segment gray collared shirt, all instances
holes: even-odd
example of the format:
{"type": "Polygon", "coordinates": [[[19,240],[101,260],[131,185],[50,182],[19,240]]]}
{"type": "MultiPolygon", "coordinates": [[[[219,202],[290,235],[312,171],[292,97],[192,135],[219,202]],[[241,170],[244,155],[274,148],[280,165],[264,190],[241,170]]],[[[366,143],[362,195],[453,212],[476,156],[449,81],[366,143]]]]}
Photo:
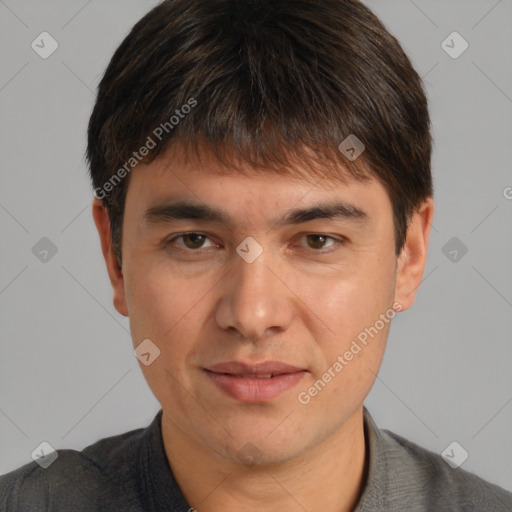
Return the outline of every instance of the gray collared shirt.
{"type": "MultiPolygon", "coordinates": [[[[162,439],[161,425],[162,409],[149,426],[100,440],[80,451],[65,449],[57,450],[58,458],[45,469],[34,461],[0,477],[0,512],[94,512],[98,511],[149,512],[188,512],[192,509],[185,500],[169,466],[162,439]]],[[[447,511],[512,512],[512,493],[459,468],[454,470],[438,455],[388,431],[379,429],[365,407],[364,420],[368,459],[368,470],[359,502],[354,512],[439,512],[447,511]]]]}

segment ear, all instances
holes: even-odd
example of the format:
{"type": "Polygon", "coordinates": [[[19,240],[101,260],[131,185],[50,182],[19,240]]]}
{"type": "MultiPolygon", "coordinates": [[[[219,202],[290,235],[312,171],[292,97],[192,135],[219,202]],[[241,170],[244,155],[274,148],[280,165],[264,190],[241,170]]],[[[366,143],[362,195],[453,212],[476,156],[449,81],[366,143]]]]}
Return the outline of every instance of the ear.
{"type": "Polygon", "coordinates": [[[397,277],[395,285],[395,301],[402,305],[402,311],[410,308],[414,302],[417,290],[423,278],[426,263],[429,238],[434,214],[434,199],[430,197],[422,203],[421,207],[414,213],[408,227],[406,241],[397,261],[397,277]]]}
{"type": "Polygon", "coordinates": [[[113,302],[117,311],[124,316],[128,316],[128,310],[126,302],[123,274],[116,257],[112,246],[112,242],[110,226],[110,221],[107,210],[99,198],[93,198],[92,211],[95,224],[99,234],[100,238],[103,255],[106,263],[107,269],[113,290],[113,302]]]}

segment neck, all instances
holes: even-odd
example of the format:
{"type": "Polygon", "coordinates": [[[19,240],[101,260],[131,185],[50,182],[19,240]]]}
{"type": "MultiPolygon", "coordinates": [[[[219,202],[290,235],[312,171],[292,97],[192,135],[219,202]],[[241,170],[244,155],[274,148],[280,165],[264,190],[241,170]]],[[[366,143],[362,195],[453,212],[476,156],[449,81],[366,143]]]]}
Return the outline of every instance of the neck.
{"type": "Polygon", "coordinates": [[[188,503],[199,512],[253,512],[264,510],[270,512],[286,510],[300,510],[330,512],[351,512],[356,505],[362,490],[366,469],[366,453],[363,420],[363,410],[361,406],[339,429],[304,453],[277,464],[262,466],[248,466],[223,458],[201,443],[193,439],[177,426],[164,411],[162,418],[162,431],[165,450],[175,478],[188,503]]]}

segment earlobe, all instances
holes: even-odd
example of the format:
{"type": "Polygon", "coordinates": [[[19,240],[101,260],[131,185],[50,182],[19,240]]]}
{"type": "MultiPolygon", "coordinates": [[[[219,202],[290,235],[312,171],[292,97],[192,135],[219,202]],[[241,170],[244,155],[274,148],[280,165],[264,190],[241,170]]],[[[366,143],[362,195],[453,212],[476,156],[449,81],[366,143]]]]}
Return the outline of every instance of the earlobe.
{"type": "Polygon", "coordinates": [[[422,203],[421,207],[414,213],[409,225],[405,244],[399,256],[397,266],[397,277],[395,287],[395,301],[402,305],[402,311],[410,308],[414,302],[417,291],[421,283],[424,274],[427,256],[430,232],[434,214],[434,199],[430,197],[422,203]]]}
{"type": "Polygon", "coordinates": [[[123,271],[120,267],[112,246],[112,240],[110,226],[110,221],[107,209],[98,198],[93,198],[92,211],[93,217],[100,239],[102,251],[113,290],[113,302],[117,311],[124,316],[128,316],[128,310],[126,302],[123,271]]]}

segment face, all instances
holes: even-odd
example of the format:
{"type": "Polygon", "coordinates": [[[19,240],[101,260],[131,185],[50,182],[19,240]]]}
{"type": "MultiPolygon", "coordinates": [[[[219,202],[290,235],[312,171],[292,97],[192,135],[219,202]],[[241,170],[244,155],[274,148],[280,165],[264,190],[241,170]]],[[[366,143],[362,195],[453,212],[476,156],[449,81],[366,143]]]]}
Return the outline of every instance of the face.
{"type": "Polygon", "coordinates": [[[392,207],[387,192],[377,179],[369,182],[321,180],[317,183],[267,173],[243,175],[237,173],[220,174],[217,161],[203,157],[200,162],[184,161],[177,152],[170,159],[168,153],[148,165],[140,165],[132,171],[126,199],[122,248],[123,268],[117,275],[111,257],[109,271],[114,289],[114,303],[119,312],[128,316],[135,348],[146,339],[161,352],[149,365],[140,364],[145,378],[164,411],[164,420],[208,451],[229,460],[238,461],[241,455],[256,455],[266,462],[285,461],[297,456],[339,431],[359,410],[375,379],[382,359],[392,316],[411,305],[402,289],[413,289],[413,279],[405,277],[407,265],[396,259],[392,207]]]}

